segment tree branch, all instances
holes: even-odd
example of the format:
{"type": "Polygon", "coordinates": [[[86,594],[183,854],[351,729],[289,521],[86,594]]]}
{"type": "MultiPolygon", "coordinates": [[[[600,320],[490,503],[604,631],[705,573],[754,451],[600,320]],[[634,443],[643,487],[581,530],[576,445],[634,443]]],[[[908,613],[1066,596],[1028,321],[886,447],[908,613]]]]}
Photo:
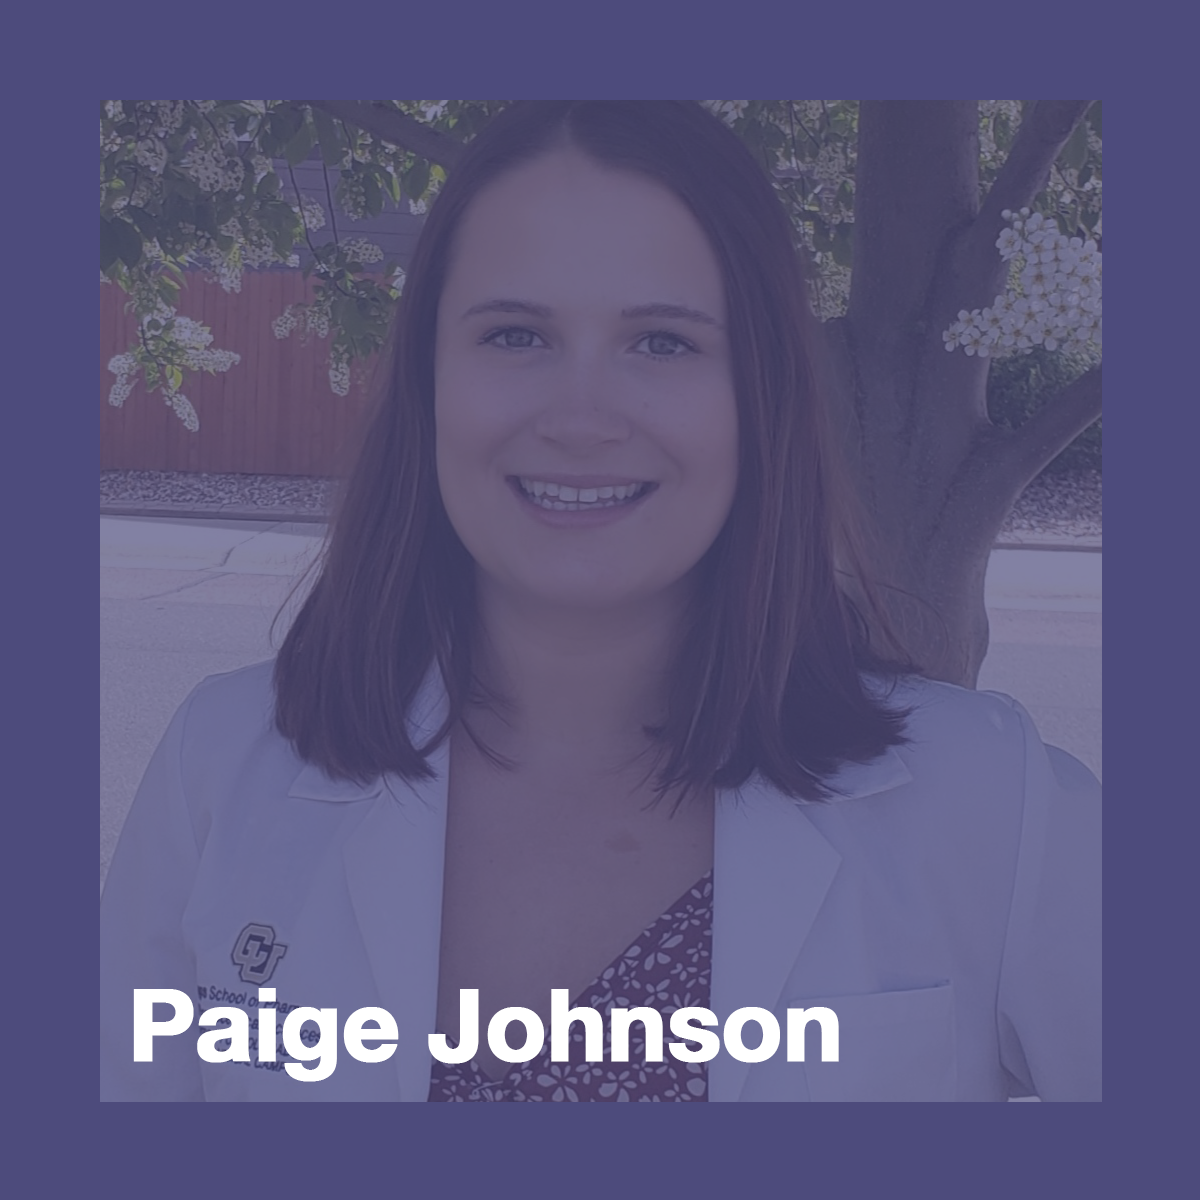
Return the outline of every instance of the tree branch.
{"type": "Polygon", "coordinates": [[[978,238],[992,246],[1002,227],[1001,213],[1005,210],[1016,210],[1029,205],[1046,184],[1050,171],[1062,148],[1092,102],[1087,100],[1044,100],[1034,102],[1022,121],[1009,153],[981,207],[976,223],[978,238]]]}
{"type": "Polygon", "coordinates": [[[973,101],[864,101],[860,103],[854,213],[854,267],[847,313],[858,334],[869,342],[902,336],[922,313],[948,232],[969,226],[978,211],[978,104],[973,101]]]}
{"type": "Polygon", "coordinates": [[[1082,432],[1102,415],[1102,369],[1095,366],[1064,389],[1005,438],[993,442],[991,447],[1001,471],[1020,489],[1029,482],[1082,432]]]}
{"type": "Polygon", "coordinates": [[[454,138],[431,127],[379,101],[308,100],[301,103],[323,110],[335,118],[355,126],[392,145],[443,166],[448,172],[456,166],[465,152],[465,145],[454,138]]]}
{"type": "Polygon", "coordinates": [[[1045,186],[1056,158],[1092,101],[1054,101],[1034,101],[1028,106],[1009,153],[976,217],[958,234],[939,280],[932,316],[939,328],[945,328],[958,310],[979,308],[991,303],[1003,285],[1008,269],[997,253],[996,241],[1005,223],[1001,215],[1004,210],[1017,210],[1030,204],[1045,186]]]}

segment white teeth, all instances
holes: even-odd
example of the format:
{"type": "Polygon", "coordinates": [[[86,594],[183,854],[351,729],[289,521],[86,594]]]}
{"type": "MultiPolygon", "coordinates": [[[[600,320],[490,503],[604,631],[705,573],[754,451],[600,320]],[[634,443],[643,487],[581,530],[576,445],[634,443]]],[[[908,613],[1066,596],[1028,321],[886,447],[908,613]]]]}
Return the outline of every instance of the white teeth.
{"type": "Polygon", "coordinates": [[[609,507],[640,495],[646,485],[642,484],[617,485],[588,488],[578,488],[521,477],[518,482],[525,495],[543,507],[557,511],[579,511],[589,507],[609,507]]]}

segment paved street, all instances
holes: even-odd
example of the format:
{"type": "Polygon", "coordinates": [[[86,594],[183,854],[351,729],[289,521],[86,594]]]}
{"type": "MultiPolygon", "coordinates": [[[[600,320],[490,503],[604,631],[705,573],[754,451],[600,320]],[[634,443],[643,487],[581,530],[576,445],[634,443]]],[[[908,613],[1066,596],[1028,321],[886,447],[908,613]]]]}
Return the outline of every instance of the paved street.
{"type": "MultiPolygon", "coordinates": [[[[101,723],[100,860],[103,879],[119,829],[148,758],[176,707],[203,676],[267,658],[273,653],[271,626],[300,572],[318,548],[321,527],[235,521],[170,521],[101,517],[101,723]]],[[[979,686],[1011,693],[1030,710],[1045,739],[1078,756],[1099,774],[1101,770],[1101,554],[1008,549],[993,554],[987,594],[993,637],[979,686]]]]}

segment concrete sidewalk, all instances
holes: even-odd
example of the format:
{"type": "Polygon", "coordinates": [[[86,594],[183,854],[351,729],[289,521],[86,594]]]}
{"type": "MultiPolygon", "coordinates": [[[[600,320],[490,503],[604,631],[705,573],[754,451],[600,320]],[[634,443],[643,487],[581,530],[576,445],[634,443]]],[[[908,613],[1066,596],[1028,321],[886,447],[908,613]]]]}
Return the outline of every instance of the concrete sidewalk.
{"type": "MultiPolygon", "coordinates": [[[[102,870],[106,868],[117,833],[145,765],[174,710],[202,677],[271,657],[304,590],[296,582],[320,551],[325,527],[310,523],[169,520],[102,516],[100,525],[101,665],[101,784],[102,870]]],[[[992,555],[986,587],[992,641],[978,686],[1012,694],[1029,709],[1046,740],[1063,747],[1100,773],[1102,554],[1035,550],[997,550],[992,555]]]]}
{"type": "MultiPolygon", "coordinates": [[[[100,517],[100,563],[102,570],[176,572],[180,583],[193,588],[224,576],[263,576],[294,580],[317,558],[325,531],[323,524],[204,520],[175,521],[152,518],[100,517]]],[[[984,593],[988,609],[1100,613],[1102,594],[1102,554],[1018,549],[998,549],[992,555],[984,593]]]]}

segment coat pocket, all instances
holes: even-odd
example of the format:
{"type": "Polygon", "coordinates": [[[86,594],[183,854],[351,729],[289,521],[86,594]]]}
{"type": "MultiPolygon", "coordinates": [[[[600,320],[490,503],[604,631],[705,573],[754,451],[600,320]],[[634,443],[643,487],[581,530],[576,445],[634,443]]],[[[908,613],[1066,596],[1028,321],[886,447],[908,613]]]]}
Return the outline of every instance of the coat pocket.
{"type": "Polygon", "coordinates": [[[828,1007],[837,1015],[839,1030],[839,1062],[821,1062],[813,1025],[807,1042],[813,1060],[789,1065],[805,1072],[811,1101],[954,1101],[957,1081],[953,984],[945,982],[928,988],[847,996],[794,998],[786,1001],[786,1008],[828,1007]]]}

